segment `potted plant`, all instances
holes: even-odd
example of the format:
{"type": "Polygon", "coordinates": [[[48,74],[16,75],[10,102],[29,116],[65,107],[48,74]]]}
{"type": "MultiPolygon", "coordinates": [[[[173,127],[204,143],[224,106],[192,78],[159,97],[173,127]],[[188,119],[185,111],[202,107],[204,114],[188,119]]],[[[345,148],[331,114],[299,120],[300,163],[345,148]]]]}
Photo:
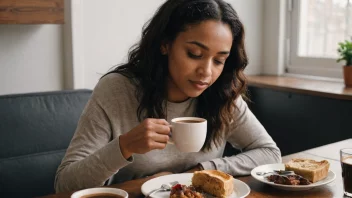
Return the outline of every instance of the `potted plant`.
{"type": "Polygon", "coordinates": [[[346,61],[346,65],[343,68],[344,80],[346,87],[352,87],[352,41],[350,41],[346,40],[345,42],[341,42],[340,41],[338,50],[339,56],[339,57],[337,60],[337,62],[344,61],[346,61]]]}

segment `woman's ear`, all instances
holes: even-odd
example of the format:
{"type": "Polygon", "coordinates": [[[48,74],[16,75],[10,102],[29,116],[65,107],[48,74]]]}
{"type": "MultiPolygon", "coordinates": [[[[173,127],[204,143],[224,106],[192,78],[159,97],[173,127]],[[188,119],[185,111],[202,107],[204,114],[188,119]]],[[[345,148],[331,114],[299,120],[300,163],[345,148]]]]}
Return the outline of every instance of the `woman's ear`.
{"type": "Polygon", "coordinates": [[[167,42],[162,42],[160,49],[162,55],[167,55],[168,53],[168,46],[167,42]]]}

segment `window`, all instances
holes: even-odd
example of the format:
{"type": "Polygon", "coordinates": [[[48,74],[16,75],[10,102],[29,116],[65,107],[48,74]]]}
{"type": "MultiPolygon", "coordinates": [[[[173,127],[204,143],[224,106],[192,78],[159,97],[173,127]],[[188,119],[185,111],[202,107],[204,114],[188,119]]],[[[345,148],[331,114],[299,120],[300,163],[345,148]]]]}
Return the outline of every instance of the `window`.
{"type": "Polygon", "coordinates": [[[348,39],[352,39],[352,0],[290,0],[288,4],[287,30],[286,39],[287,37],[286,48],[286,72],[289,73],[336,78],[342,78],[342,63],[336,63],[338,43],[348,39]]]}

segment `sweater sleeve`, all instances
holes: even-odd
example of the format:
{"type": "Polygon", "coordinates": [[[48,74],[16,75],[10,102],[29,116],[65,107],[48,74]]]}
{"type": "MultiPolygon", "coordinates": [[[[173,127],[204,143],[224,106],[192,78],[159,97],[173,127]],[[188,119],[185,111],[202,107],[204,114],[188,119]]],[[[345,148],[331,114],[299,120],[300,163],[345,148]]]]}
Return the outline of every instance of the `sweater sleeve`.
{"type": "Polygon", "coordinates": [[[56,173],[55,182],[55,188],[56,192],[71,191],[92,187],[103,186],[108,179],[122,168],[132,162],[133,158],[126,160],[122,155],[119,144],[119,137],[113,139],[112,135],[111,122],[103,107],[104,98],[108,97],[108,85],[104,77],[98,84],[94,90],[92,95],[85,108],[79,120],[77,128],[64,157],[56,173]]]}
{"type": "Polygon", "coordinates": [[[223,171],[235,176],[244,175],[248,175],[253,168],[260,165],[274,163],[281,163],[281,153],[276,144],[248,107],[245,101],[240,96],[236,101],[236,116],[234,121],[229,128],[231,130],[227,140],[233,147],[242,150],[240,154],[229,157],[219,158],[209,161],[201,163],[204,169],[215,169],[223,171]]]}

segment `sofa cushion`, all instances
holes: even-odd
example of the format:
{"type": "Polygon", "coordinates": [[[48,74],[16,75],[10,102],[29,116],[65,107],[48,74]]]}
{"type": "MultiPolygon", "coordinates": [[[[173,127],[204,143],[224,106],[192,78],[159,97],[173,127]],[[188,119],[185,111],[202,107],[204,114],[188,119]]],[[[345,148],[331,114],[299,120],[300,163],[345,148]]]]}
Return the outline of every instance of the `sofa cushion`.
{"type": "Polygon", "coordinates": [[[56,170],[74,133],[79,118],[91,94],[91,90],[75,90],[71,91],[61,91],[0,96],[0,195],[16,193],[17,197],[31,197],[54,193],[54,180],[56,170]]]}
{"type": "Polygon", "coordinates": [[[1,172],[0,179],[0,185],[3,191],[0,197],[29,197],[45,195],[54,193],[54,178],[56,170],[62,159],[65,153],[65,149],[60,151],[46,152],[44,153],[28,155],[18,157],[10,158],[9,159],[0,161],[1,172]]]}

